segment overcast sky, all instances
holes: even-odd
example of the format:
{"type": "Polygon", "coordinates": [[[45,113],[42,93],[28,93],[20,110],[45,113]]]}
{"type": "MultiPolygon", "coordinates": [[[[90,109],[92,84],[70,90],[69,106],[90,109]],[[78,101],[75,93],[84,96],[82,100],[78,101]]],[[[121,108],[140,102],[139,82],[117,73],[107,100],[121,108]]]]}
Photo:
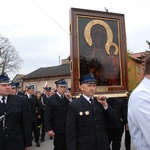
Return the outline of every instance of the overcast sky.
{"type": "MultiPolygon", "coordinates": [[[[133,52],[141,52],[149,49],[148,45],[145,40],[150,40],[150,21],[149,17],[150,13],[150,0],[53,0],[55,1],[47,0],[1,0],[0,17],[0,34],[9,39],[12,45],[15,47],[23,61],[22,67],[18,73],[23,74],[27,74],[41,67],[55,66],[59,64],[59,55],[61,59],[65,59],[70,55],[69,22],[69,11],[71,7],[76,8],[90,9],[93,10],[105,11],[104,6],[110,11],[108,12],[120,13],[125,15],[125,21],[127,41],[127,49],[133,52]]],[[[10,74],[12,79],[16,74],[10,74]]]]}

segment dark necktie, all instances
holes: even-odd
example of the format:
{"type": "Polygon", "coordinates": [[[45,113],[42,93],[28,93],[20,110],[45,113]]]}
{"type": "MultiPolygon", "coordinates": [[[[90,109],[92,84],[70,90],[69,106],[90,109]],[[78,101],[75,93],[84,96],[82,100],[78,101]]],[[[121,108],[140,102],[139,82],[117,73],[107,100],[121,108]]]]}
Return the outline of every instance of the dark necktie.
{"type": "Polygon", "coordinates": [[[5,97],[2,97],[1,101],[2,100],[3,111],[5,109],[5,105],[6,105],[5,101],[5,97]]]}
{"type": "Polygon", "coordinates": [[[94,99],[90,98],[89,101],[92,103],[90,104],[94,106],[94,99]]]}
{"type": "Polygon", "coordinates": [[[61,98],[63,102],[65,102],[64,97],[64,95],[61,95],[61,98]]]}

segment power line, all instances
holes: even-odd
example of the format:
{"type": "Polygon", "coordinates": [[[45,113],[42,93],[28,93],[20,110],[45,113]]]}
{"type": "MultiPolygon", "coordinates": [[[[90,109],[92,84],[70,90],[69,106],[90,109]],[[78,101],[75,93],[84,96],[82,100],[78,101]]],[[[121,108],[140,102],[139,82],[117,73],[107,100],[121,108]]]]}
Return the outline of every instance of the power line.
{"type": "Polygon", "coordinates": [[[44,13],[52,20],[61,28],[64,32],[68,34],[68,33],[60,24],[56,22],[56,20],[51,17],[39,4],[33,0],[32,0],[44,13]]]}

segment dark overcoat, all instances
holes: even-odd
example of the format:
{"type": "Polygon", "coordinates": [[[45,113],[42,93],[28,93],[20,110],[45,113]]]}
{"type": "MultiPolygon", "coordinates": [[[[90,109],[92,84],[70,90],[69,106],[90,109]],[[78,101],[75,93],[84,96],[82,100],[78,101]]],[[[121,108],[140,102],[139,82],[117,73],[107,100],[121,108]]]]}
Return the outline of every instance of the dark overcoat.
{"type": "Polygon", "coordinates": [[[94,109],[93,107],[82,95],[79,99],[72,101],[74,102],[69,103],[68,110],[67,119],[66,130],[67,150],[110,150],[107,136],[105,130],[105,119],[109,119],[114,121],[115,123],[116,117],[116,113],[109,105],[107,110],[105,110],[103,106],[95,99],[94,100],[94,109]]]}
{"type": "MultiPolygon", "coordinates": [[[[43,103],[46,107],[46,104],[47,102],[50,97],[47,97],[44,93],[42,97],[43,99],[43,103]]],[[[45,108],[44,107],[44,109],[45,109],[45,108]]]]}
{"type": "Polygon", "coordinates": [[[56,133],[65,133],[66,122],[66,118],[68,107],[69,100],[66,98],[65,97],[63,101],[61,98],[57,95],[59,94],[55,94],[51,96],[48,100],[46,104],[45,113],[44,111],[45,125],[46,131],[48,131],[52,130],[56,133]]]}
{"type": "Polygon", "coordinates": [[[3,118],[0,122],[0,149],[5,150],[24,150],[25,148],[26,147],[31,146],[31,140],[30,136],[31,132],[31,127],[28,110],[27,103],[27,99],[24,97],[19,96],[15,95],[8,95],[7,102],[6,106],[4,111],[3,112],[1,108],[0,111],[0,116],[1,116],[5,115],[5,121],[3,118]]]}
{"type": "Polygon", "coordinates": [[[109,98],[107,101],[110,106],[114,109],[117,114],[118,117],[117,124],[116,123],[114,124],[111,120],[107,120],[106,123],[106,128],[113,129],[123,128],[121,127],[127,123],[127,109],[126,102],[126,98],[109,98]]]}
{"type": "MultiPolygon", "coordinates": [[[[31,122],[33,122],[37,121],[36,110],[37,107],[40,107],[39,102],[38,104],[37,97],[34,95],[32,95],[32,98],[28,98],[27,94],[25,94],[26,99],[27,97],[29,108],[30,106],[30,114],[31,122]]],[[[40,111],[39,113],[41,113],[40,111]]]]}

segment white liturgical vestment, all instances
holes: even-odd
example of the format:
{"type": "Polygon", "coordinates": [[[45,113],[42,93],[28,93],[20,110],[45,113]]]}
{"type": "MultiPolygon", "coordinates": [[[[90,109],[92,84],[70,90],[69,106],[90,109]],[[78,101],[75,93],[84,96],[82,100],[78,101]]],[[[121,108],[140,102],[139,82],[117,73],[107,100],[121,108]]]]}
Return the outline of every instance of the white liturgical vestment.
{"type": "Polygon", "coordinates": [[[131,94],[128,105],[128,121],[129,129],[131,136],[132,139],[134,143],[137,148],[137,150],[150,150],[150,79],[149,79],[145,77],[138,86],[131,94]]]}

